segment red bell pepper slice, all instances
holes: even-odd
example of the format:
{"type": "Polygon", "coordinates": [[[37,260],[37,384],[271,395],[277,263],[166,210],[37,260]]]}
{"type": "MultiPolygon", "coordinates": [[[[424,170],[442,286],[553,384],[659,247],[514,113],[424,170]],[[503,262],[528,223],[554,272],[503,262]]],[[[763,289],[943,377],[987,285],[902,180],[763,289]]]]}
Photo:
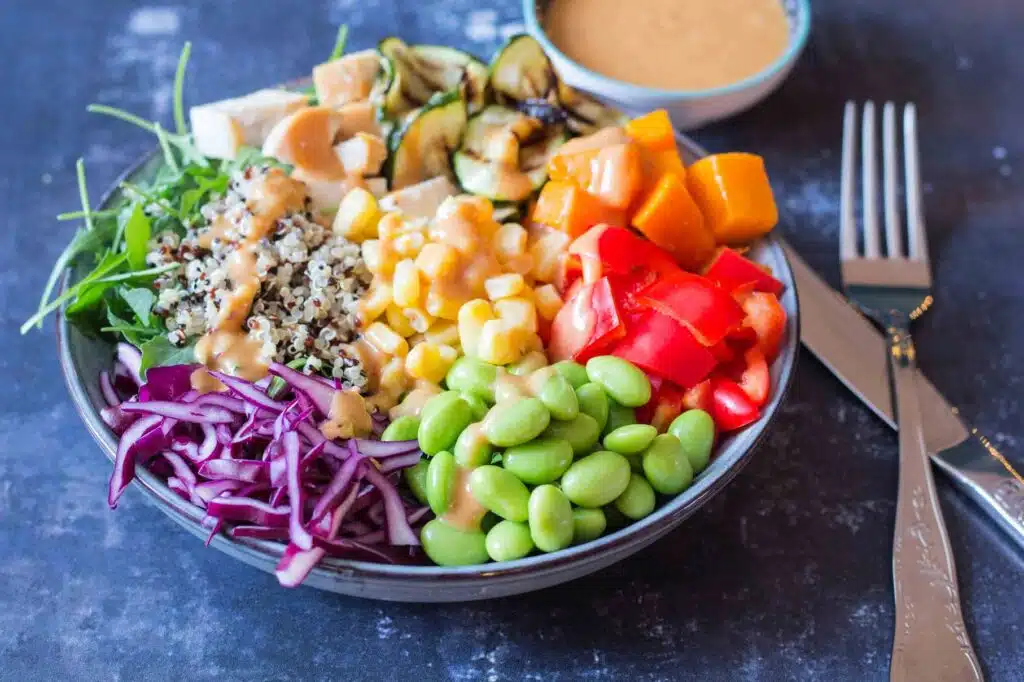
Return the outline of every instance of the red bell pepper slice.
{"type": "Polygon", "coordinates": [[[626,321],[626,335],[612,347],[611,353],[629,361],[650,374],[672,381],[681,386],[691,386],[706,378],[718,363],[714,355],[698,341],[688,329],[672,318],[654,310],[647,310],[629,316],[626,321]]]}
{"type": "Polygon", "coordinates": [[[704,276],[713,281],[726,291],[730,293],[739,288],[750,286],[755,291],[766,292],[777,295],[783,291],[784,285],[756,263],[744,257],[732,249],[725,247],[718,251],[712,261],[705,270],[704,276]]]}
{"type": "Polygon", "coordinates": [[[683,395],[682,400],[682,407],[688,410],[695,409],[699,409],[711,413],[711,379],[705,379],[705,380],[687,389],[683,395]]]}
{"type": "Polygon", "coordinates": [[[647,240],[624,228],[605,225],[600,225],[592,228],[575,240],[569,247],[562,278],[563,287],[568,287],[576,277],[583,276],[584,280],[590,282],[607,275],[622,275],[631,276],[641,273],[651,273],[650,282],[660,276],[674,274],[682,271],[668,253],[647,240]]]}
{"type": "Polygon", "coordinates": [[[654,375],[650,380],[652,387],[652,396],[648,403],[636,410],[636,417],[638,422],[653,425],[660,432],[664,432],[672,422],[683,410],[684,391],[675,384],[654,375]]]}
{"type": "Polygon", "coordinates": [[[612,343],[625,335],[626,329],[616,304],[615,297],[608,278],[601,278],[597,282],[582,284],[578,291],[559,311],[552,323],[548,351],[554,360],[572,359],[582,362],[604,351],[612,343]]]}
{"type": "Polygon", "coordinates": [[[740,304],[746,316],[744,324],[753,330],[757,338],[757,343],[766,359],[770,361],[775,357],[781,345],[785,330],[787,316],[784,308],[774,295],[761,292],[754,292],[742,297],[740,304]]]}
{"type": "Polygon", "coordinates": [[[720,343],[733,331],[742,325],[745,315],[743,309],[731,296],[708,279],[691,273],[681,271],[663,278],[646,288],[639,295],[640,301],[684,324],[704,346],[714,346],[720,343]]]}
{"type": "Polygon", "coordinates": [[[711,382],[711,415],[720,432],[732,431],[743,427],[757,420],[760,416],[760,412],[757,406],[753,403],[740,385],[730,379],[715,376],[711,382]]]}
{"type": "Polygon", "coordinates": [[[770,376],[767,362],[759,347],[755,346],[748,349],[744,355],[745,366],[740,376],[739,385],[757,407],[764,405],[767,400],[770,389],[770,376]]]}

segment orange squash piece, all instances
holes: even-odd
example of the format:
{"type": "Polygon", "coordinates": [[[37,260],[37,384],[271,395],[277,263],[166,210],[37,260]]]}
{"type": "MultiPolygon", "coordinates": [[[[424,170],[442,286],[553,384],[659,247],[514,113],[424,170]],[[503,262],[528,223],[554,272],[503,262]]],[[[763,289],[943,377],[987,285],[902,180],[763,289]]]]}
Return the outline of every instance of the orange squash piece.
{"type": "Polygon", "coordinates": [[[605,205],[601,201],[573,183],[562,181],[550,181],[545,184],[530,215],[532,221],[557,229],[575,238],[587,231],[591,227],[599,223],[623,224],[623,213],[605,205]]]}
{"type": "Polygon", "coordinates": [[[629,207],[643,187],[644,176],[639,147],[633,141],[606,147],[598,152],[591,165],[592,171],[590,181],[587,185],[581,185],[607,205],[619,209],[625,209],[629,207]]]}
{"type": "Polygon", "coordinates": [[[592,167],[593,163],[602,148],[595,147],[590,149],[569,153],[557,153],[550,158],[547,165],[549,180],[571,182],[584,189],[589,186],[592,178],[592,167]]]}
{"type": "Polygon", "coordinates": [[[628,135],[647,150],[654,152],[676,150],[676,144],[674,130],[669,116],[665,110],[659,109],[632,120],[626,124],[625,129],[628,135]]]}
{"type": "Polygon", "coordinates": [[[778,223],[778,213],[762,157],[745,153],[726,153],[706,157],[687,168],[687,188],[703,214],[708,227],[718,243],[735,246],[748,243],[766,234],[778,223]]]}
{"type": "Polygon", "coordinates": [[[714,253],[716,244],[713,236],[706,226],[702,213],[679,177],[671,173],[665,173],[640,206],[633,217],[633,225],[654,243],[672,254],[683,267],[691,271],[698,271],[714,253]]]}

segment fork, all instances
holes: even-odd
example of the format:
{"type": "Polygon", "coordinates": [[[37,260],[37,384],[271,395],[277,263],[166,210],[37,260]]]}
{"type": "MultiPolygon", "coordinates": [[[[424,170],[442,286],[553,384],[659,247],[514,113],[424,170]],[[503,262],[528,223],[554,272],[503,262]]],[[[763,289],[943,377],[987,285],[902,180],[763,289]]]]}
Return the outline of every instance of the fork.
{"type": "Polygon", "coordinates": [[[903,158],[908,246],[904,249],[899,207],[896,114],[894,103],[886,102],[882,114],[882,172],[886,256],[882,254],[878,209],[876,119],[874,102],[865,103],[861,120],[862,240],[858,240],[854,211],[854,177],[857,105],[847,101],[844,116],[841,186],[840,251],[843,284],[849,298],[886,331],[889,343],[889,369],[899,430],[899,478],[893,550],[893,573],[896,623],[889,677],[894,682],[983,680],[983,676],[962,617],[953,552],[945,528],[924,443],[916,386],[916,353],[909,329],[912,322],[932,305],[931,278],[921,196],[916,110],[912,103],[903,109],[903,158]]]}

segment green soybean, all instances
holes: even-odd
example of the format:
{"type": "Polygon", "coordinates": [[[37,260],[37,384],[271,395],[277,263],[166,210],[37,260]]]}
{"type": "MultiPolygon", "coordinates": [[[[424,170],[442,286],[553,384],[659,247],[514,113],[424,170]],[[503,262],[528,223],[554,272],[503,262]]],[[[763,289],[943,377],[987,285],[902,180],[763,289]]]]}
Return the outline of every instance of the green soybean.
{"type": "Polygon", "coordinates": [[[492,409],[483,423],[484,432],[489,442],[499,447],[510,447],[527,442],[541,434],[550,422],[550,412],[538,398],[523,398],[512,402],[504,403],[492,409]]]}
{"type": "Polygon", "coordinates": [[[598,451],[573,463],[561,478],[561,488],[571,501],[578,506],[593,508],[602,506],[611,502],[621,494],[629,483],[631,473],[629,463],[622,455],[608,451],[598,451]]]}
{"type": "Polygon", "coordinates": [[[602,432],[605,436],[617,429],[623,426],[637,423],[636,422],[635,412],[632,408],[621,405],[613,400],[609,399],[609,408],[607,420],[602,432]]]}
{"type": "Polygon", "coordinates": [[[539,351],[533,351],[528,353],[520,360],[508,366],[507,371],[511,374],[518,376],[525,376],[548,365],[547,359],[544,353],[539,351]]]}
{"type": "Polygon", "coordinates": [[[497,562],[514,560],[525,557],[533,550],[534,546],[529,527],[527,524],[504,520],[496,524],[486,535],[486,550],[491,559],[497,562]]]}
{"type": "Polygon", "coordinates": [[[489,405],[481,398],[477,395],[469,392],[460,392],[460,396],[467,404],[470,408],[473,419],[478,421],[484,418],[489,409],[489,405]]]}
{"type": "Polygon", "coordinates": [[[472,414],[469,406],[457,392],[449,391],[430,398],[422,409],[417,436],[420,447],[427,455],[433,455],[444,450],[450,450],[463,430],[468,426],[472,419],[472,414]]]}
{"type": "Polygon", "coordinates": [[[545,438],[555,438],[567,441],[571,448],[574,456],[581,456],[590,453],[600,438],[600,428],[596,420],[588,414],[582,413],[570,421],[552,421],[541,436],[545,438]]]}
{"type": "Polygon", "coordinates": [[[590,416],[597,422],[600,431],[604,429],[608,420],[610,405],[608,397],[603,388],[596,383],[591,382],[583,385],[576,389],[580,412],[590,416]]]}
{"type": "Polygon", "coordinates": [[[453,527],[439,519],[433,519],[424,525],[420,537],[425,553],[435,563],[441,566],[455,566],[474,565],[486,563],[489,559],[486,547],[486,535],[480,531],[464,531],[453,527]]]}
{"type": "Polygon", "coordinates": [[[417,439],[417,435],[420,422],[420,418],[410,415],[403,415],[392,421],[384,431],[381,436],[381,441],[400,441],[417,439]]]}
{"type": "Polygon", "coordinates": [[[429,466],[429,460],[422,459],[414,465],[403,470],[403,477],[409,489],[415,498],[423,504],[429,504],[426,489],[427,474],[429,466]]]}
{"type": "Polygon", "coordinates": [[[494,400],[494,385],[497,378],[497,367],[470,356],[464,356],[455,361],[446,376],[446,385],[451,390],[471,393],[478,396],[493,405],[494,400]]]}
{"type": "Polygon", "coordinates": [[[547,484],[536,487],[529,497],[529,526],[531,537],[537,548],[545,552],[554,552],[569,546],[572,542],[574,529],[572,507],[566,494],[554,485],[547,484]]]}
{"type": "Polygon", "coordinates": [[[651,485],[660,493],[668,495],[677,494],[689,486],[693,478],[693,469],[678,439],[673,434],[662,434],[657,436],[649,447],[643,454],[642,464],[644,473],[651,485]]]}
{"type": "Polygon", "coordinates": [[[705,410],[693,409],[685,412],[678,416],[668,428],[668,432],[678,439],[695,473],[702,471],[708,465],[715,438],[715,427],[712,417],[705,410]]]}
{"type": "Polygon", "coordinates": [[[425,483],[425,489],[427,501],[432,511],[439,516],[445,513],[450,506],[453,498],[457,466],[454,456],[449,452],[443,451],[434,455],[429,462],[425,483]]]}
{"type": "Polygon", "coordinates": [[[470,473],[468,486],[472,495],[483,507],[507,520],[521,522],[527,520],[530,493],[524,484],[511,472],[495,465],[486,465],[476,468],[470,473]]]}
{"type": "Polygon", "coordinates": [[[563,360],[552,365],[556,370],[560,374],[567,379],[575,390],[586,384],[590,381],[587,373],[585,367],[573,361],[567,360],[563,360]]]}
{"type": "Polygon", "coordinates": [[[657,429],[652,426],[644,424],[629,424],[617,428],[604,437],[603,443],[605,448],[627,456],[639,453],[646,449],[658,434],[657,429]]]}
{"type": "Polygon", "coordinates": [[[454,447],[454,455],[458,464],[467,468],[474,468],[491,463],[493,448],[484,436],[481,424],[470,424],[459,436],[454,447]]]}
{"type": "Polygon", "coordinates": [[[651,385],[645,373],[627,361],[614,356],[601,356],[589,359],[586,366],[588,377],[602,386],[612,399],[623,405],[630,407],[638,407],[647,403],[651,396],[651,385]]]}
{"type": "Polygon", "coordinates": [[[527,484],[536,485],[555,482],[568,468],[573,460],[573,449],[566,440],[553,438],[539,438],[527,443],[506,449],[502,457],[503,467],[527,484]]]}
{"type": "Polygon", "coordinates": [[[570,382],[562,374],[554,373],[545,381],[537,395],[540,400],[548,409],[553,418],[564,421],[574,419],[579,413],[579,404],[577,396],[570,382]]]}
{"type": "Polygon", "coordinates": [[[573,512],[573,544],[580,544],[594,540],[603,534],[607,526],[606,516],[602,509],[593,509],[575,508],[573,512]]]}
{"type": "Polygon", "coordinates": [[[656,500],[654,490],[649,482],[641,475],[633,473],[630,478],[629,483],[621,495],[615,499],[614,505],[623,515],[632,520],[638,520],[650,514],[654,509],[656,500]]]}

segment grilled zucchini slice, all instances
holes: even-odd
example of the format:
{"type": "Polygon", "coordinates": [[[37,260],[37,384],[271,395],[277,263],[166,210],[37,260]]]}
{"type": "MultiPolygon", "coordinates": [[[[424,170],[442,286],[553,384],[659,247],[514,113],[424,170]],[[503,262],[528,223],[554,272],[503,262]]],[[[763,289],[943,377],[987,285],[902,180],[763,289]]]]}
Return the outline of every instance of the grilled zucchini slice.
{"type": "Polygon", "coordinates": [[[389,139],[390,154],[387,170],[390,188],[396,190],[439,176],[452,177],[450,154],[459,147],[467,126],[466,106],[459,89],[444,93],[439,93],[430,99],[426,105],[407,114],[402,125],[393,132],[389,139]]]}
{"type": "Polygon", "coordinates": [[[526,34],[519,34],[511,37],[495,55],[491,62],[489,83],[498,103],[512,106],[517,103],[533,100],[558,104],[559,80],[549,59],[536,39],[526,34]]]}
{"type": "Polygon", "coordinates": [[[487,83],[487,69],[485,65],[469,53],[443,46],[427,45],[408,45],[396,37],[389,37],[380,42],[378,49],[388,66],[386,94],[382,103],[382,113],[389,118],[398,118],[409,111],[424,105],[437,93],[459,90],[470,113],[474,113],[483,107],[487,83]]]}

